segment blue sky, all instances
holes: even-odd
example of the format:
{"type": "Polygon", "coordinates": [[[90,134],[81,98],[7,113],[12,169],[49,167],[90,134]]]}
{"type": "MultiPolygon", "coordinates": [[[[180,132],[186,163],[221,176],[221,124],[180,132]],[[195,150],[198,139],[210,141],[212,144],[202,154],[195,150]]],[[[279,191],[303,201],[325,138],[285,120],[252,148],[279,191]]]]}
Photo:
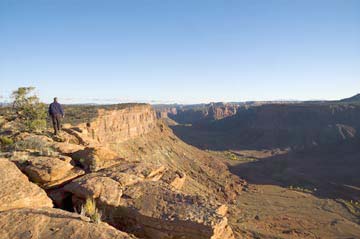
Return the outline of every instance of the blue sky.
{"type": "Polygon", "coordinates": [[[56,95],[65,103],[94,102],[110,103],[130,101],[194,103],[198,102],[293,99],[336,99],[350,96],[360,92],[360,1],[356,0],[260,0],[161,0],[97,0],[0,0],[0,95],[6,98],[10,92],[20,86],[35,86],[42,100],[48,102],[56,95]]]}

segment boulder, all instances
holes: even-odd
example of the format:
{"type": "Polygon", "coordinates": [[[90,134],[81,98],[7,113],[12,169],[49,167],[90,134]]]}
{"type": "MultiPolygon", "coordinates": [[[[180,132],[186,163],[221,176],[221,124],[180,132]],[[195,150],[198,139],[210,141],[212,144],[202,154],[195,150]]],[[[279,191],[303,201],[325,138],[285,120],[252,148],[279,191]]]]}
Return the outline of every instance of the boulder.
{"type": "Polygon", "coordinates": [[[17,168],[15,164],[9,161],[8,159],[0,158],[0,186],[0,211],[12,209],[16,208],[33,207],[52,207],[53,205],[51,199],[47,197],[46,193],[41,188],[34,184],[30,182],[26,176],[17,168]]]}
{"type": "Polygon", "coordinates": [[[62,154],[69,155],[70,155],[76,152],[84,149],[86,147],[79,145],[70,143],[62,142],[57,142],[53,144],[53,148],[62,154]]]}
{"type": "Polygon", "coordinates": [[[49,137],[45,135],[39,135],[33,134],[26,132],[21,132],[15,137],[15,141],[19,141],[26,140],[30,139],[34,141],[38,141],[43,142],[43,144],[52,142],[52,139],[49,137]]]}
{"type": "Polygon", "coordinates": [[[25,238],[48,239],[50,238],[55,239],[74,238],[79,239],[90,239],[94,238],[109,239],[135,239],[135,237],[123,232],[119,231],[105,223],[96,224],[87,222],[87,218],[81,217],[77,214],[68,212],[58,209],[51,208],[31,209],[28,208],[24,209],[19,209],[2,212],[0,212],[0,238],[5,239],[21,239],[25,238]]]}
{"type": "Polygon", "coordinates": [[[71,183],[65,186],[64,189],[65,191],[70,192],[74,194],[79,198],[85,199],[88,198],[97,198],[102,204],[107,205],[112,205],[116,206],[119,204],[122,193],[122,188],[120,184],[116,181],[108,177],[87,177],[86,181],[85,179],[78,180],[79,184],[75,183],[71,183]]]}
{"type": "Polygon", "coordinates": [[[161,179],[172,187],[177,190],[181,190],[183,187],[185,183],[186,178],[186,174],[183,172],[176,170],[178,171],[173,171],[167,170],[161,178],[161,179]]]}
{"type": "Polygon", "coordinates": [[[118,154],[109,149],[102,147],[98,146],[100,147],[86,147],[85,149],[77,151],[72,154],[72,158],[76,161],[76,163],[80,165],[88,172],[94,172],[104,168],[110,167],[123,161],[118,155],[118,154]]]}
{"type": "Polygon", "coordinates": [[[84,170],[74,167],[70,162],[71,158],[65,156],[53,157],[39,156],[35,156],[29,155],[26,160],[20,159],[13,159],[17,164],[21,171],[26,174],[31,181],[36,183],[40,185],[44,188],[49,188],[60,185],[77,177],[84,174],[84,170]]]}

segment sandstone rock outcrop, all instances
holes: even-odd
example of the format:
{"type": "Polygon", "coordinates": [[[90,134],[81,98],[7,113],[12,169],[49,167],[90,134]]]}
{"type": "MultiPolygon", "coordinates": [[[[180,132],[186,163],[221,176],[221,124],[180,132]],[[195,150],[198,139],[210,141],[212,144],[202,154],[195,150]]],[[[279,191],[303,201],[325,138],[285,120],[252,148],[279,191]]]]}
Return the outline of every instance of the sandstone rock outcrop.
{"type": "Polygon", "coordinates": [[[84,149],[85,147],[81,145],[69,143],[63,142],[57,142],[53,144],[54,149],[58,151],[59,153],[67,155],[70,155],[76,152],[84,149]]]}
{"type": "Polygon", "coordinates": [[[120,143],[139,136],[146,134],[155,128],[157,120],[155,112],[150,105],[138,105],[118,110],[108,110],[102,109],[98,111],[98,117],[89,122],[80,126],[82,130],[81,135],[83,137],[89,138],[102,145],[102,146],[112,148],[110,144],[120,143]]]}
{"type": "Polygon", "coordinates": [[[66,238],[89,239],[97,238],[106,239],[135,239],[135,237],[123,232],[119,231],[105,223],[96,224],[83,221],[79,215],[61,210],[50,208],[41,208],[35,209],[25,208],[23,209],[18,209],[0,212],[0,238],[5,239],[21,239],[25,238],[48,239],[62,239],[66,238]]]}
{"type": "Polygon", "coordinates": [[[77,177],[84,174],[84,171],[79,168],[74,167],[71,163],[71,158],[65,156],[51,157],[45,156],[41,156],[27,155],[27,157],[19,157],[21,158],[12,157],[12,159],[17,165],[22,172],[26,174],[31,181],[36,183],[45,188],[49,188],[60,185],[77,177]]]}
{"type": "Polygon", "coordinates": [[[208,109],[206,118],[218,120],[231,116],[235,115],[237,112],[238,106],[233,104],[225,103],[211,103],[208,109]]]}
{"type": "Polygon", "coordinates": [[[0,158],[0,186],[0,211],[12,209],[16,208],[33,207],[33,208],[40,207],[52,207],[53,205],[51,199],[47,197],[46,193],[41,188],[34,184],[30,182],[26,176],[16,167],[14,163],[10,162],[8,159],[0,158]]]}
{"type": "Polygon", "coordinates": [[[72,158],[76,161],[76,163],[82,166],[85,170],[89,172],[93,172],[103,168],[106,168],[119,163],[120,162],[124,160],[120,158],[117,153],[116,153],[111,150],[104,147],[96,146],[98,147],[86,147],[85,149],[77,151],[71,154],[72,158]]]}

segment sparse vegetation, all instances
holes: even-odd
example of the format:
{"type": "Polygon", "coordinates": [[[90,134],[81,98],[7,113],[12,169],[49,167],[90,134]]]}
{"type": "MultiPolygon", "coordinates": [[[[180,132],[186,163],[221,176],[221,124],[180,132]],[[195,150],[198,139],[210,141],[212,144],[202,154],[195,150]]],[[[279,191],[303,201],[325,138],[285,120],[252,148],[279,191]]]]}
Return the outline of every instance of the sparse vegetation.
{"type": "Polygon", "coordinates": [[[0,136],[0,143],[5,146],[13,145],[14,143],[14,141],[10,138],[6,136],[0,136]]]}
{"type": "MultiPolygon", "coordinates": [[[[234,161],[249,162],[256,161],[257,159],[250,157],[243,156],[237,155],[237,154],[230,151],[222,151],[224,152],[219,152],[224,156],[228,159],[234,161]]],[[[207,150],[207,151],[215,154],[219,154],[220,153],[216,151],[211,151],[207,150]]]]}
{"type": "Polygon", "coordinates": [[[307,188],[298,186],[292,186],[292,185],[287,188],[294,191],[297,191],[307,193],[312,193],[318,190],[316,188],[312,189],[307,188]]]}
{"type": "Polygon", "coordinates": [[[29,150],[37,152],[37,154],[41,155],[42,156],[56,156],[57,154],[55,150],[46,142],[42,140],[37,137],[28,137],[28,138],[16,142],[14,146],[15,146],[15,150],[20,151],[27,151],[29,150]]]}
{"type": "Polygon", "coordinates": [[[39,99],[33,92],[35,88],[33,87],[21,87],[12,93],[12,97],[14,100],[12,104],[14,112],[19,120],[20,125],[22,129],[30,132],[41,131],[46,128],[46,119],[47,113],[45,104],[41,103],[39,99]]]}
{"type": "Polygon", "coordinates": [[[336,200],[347,208],[349,212],[358,217],[360,221],[360,201],[352,200],[337,199],[339,200],[336,200]]]}
{"type": "Polygon", "coordinates": [[[226,151],[225,154],[227,157],[228,158],[231,160],[238,160],[238,157],[233,153],[229,151],[226,151]]]}
{"type": "Polygon", "coordinates": [[[84,216],[89,217],[92,222],[97,223],[97,224],[101,222],[101,218],[102,214],[101,213],[96,206],[96,203],[94,199],[92,198],[87,198],[85,202],[81,207],[80,215],[84,216]]]}

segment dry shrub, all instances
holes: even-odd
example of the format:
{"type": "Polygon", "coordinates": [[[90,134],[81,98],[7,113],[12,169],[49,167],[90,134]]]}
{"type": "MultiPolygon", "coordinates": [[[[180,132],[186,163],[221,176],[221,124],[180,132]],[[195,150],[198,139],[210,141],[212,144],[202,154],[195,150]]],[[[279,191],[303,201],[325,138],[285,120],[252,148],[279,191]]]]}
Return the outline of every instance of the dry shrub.
{"type": "Polygon", "coordinates": [[[92,222],[97,223],[97,224],[101,222],[101,216],[102,216],[101,212],[97,209],[95,200],[92,198],[87,198],[85,202],[81,207],[81,210],[80,215],[84,216],[89,217],[92,222]]]}

